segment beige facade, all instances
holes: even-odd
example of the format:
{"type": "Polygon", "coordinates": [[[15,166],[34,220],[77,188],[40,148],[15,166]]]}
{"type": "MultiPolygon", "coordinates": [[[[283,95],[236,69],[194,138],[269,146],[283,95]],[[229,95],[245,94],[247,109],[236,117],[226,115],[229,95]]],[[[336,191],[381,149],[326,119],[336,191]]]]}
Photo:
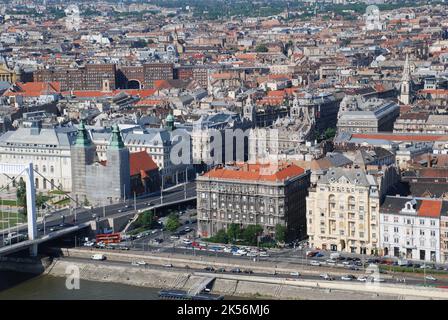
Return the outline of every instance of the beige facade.
{"type": "Polygon", "coordinates": [[[389,166],[383,173],[373,174],[367,174],[363,169],[341,168],[334,168],[329,170],[310,190],[307,200],[307,231],[311,247],[328,250],[367,254],[375,254],[379,247],[379,207],[384,191],[398,179],[395,168],[389,166]]]}

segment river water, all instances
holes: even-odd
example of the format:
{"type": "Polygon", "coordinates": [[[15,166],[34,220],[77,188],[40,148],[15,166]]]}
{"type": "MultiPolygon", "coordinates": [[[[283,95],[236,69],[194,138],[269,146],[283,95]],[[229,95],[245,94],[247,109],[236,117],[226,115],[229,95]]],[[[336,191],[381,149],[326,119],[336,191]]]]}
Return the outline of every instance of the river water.
{"type": "Polygon", "coordinates": [[[97,282],[80,280],[80,290],[67,290],[65,284],[65,278],[55,277],[47,275],[36,276],[20,273],[0,271],[0,300],[11,299],[38,300],[42,299],[57,300],[81,300],[85,299],[92,300],[151,300],[158,299],[157,293],[161,289],[138,287],[120,284],[97,282]]]}
{"type": "MultiPolygon", "coordinates": [[[[80,280],[80,286],[79,290],[68,290],[65,285],[65,278],[46,275],[41,275],[37,276],[18,272],[0,271],[0,300],[154,300],[158,299],[158,291],[161,289],[132,286],[122,284],[98,282],[84,280],[80,280]]],[[[224,297],[227,299],[245,299],[238,297],[224,297]]]]}

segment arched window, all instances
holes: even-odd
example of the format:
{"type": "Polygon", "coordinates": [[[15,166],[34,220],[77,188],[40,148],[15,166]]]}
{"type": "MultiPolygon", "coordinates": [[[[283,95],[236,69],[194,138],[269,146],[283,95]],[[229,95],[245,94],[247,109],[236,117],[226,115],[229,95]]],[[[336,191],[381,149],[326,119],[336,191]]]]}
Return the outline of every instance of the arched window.
{"type": "Polygon", "coordinates": [[[54,179],[51,179],[51,185],[50,187],[53,191],[54,187],[54,179]]]}
{"type": "Polygon", "coordinates": [[[334,209],[336,206],[336,199],[335,195],[331,194],[329,197],[329,207],[330,209],[334,209]]]}
{"type": "Polygon", "coordinates": [[[50,173],[54,173],[54,166],[50,166],[50,173]]]}
{"type": "Polygon", "coordinates": [[[35,178],[35,188],[38,189],[39,187],[39,182],[38,178],[35,178]]]}
{"type": "Polygon", "coordinates": [[[46,166],[44,164],[42,170],[45,174],[46,170],[46,166]]]}
{"type": "Polygon", "coordinates": [[[46,179],[43,179],[43,189],[47,189],[47,183],[46,179]]]}

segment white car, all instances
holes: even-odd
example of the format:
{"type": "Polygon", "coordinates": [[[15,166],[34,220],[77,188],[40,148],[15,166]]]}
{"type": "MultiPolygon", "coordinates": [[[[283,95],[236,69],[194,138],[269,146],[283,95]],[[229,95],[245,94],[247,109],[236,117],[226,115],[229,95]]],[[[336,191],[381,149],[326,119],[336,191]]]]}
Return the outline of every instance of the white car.
{"type": "Polygon", "coordinates": [[[300,275],[300,273],[298,272],[291,272],[290,275],[293,276],[299,277],[300,275]]]}
{"type": "Polygon", "coordinates": [[[192,244],[192,241],[187,239],[184,239],[182,240],[183,244],[188,245],[192,244]]]}
{"type": "Polygon", "coordinates": [[[246,255],[249,257],[256,257],[258,254],[254,252],[248,252],[246,255]]]}
{"type": "Polygon", "coordinates": [[[232,251],[233,250],[229,247],[226,247],[222,250],[226,253],[231,253],[232,251]]]}
{"type": "Polygon", "coordinates": [[[88,241],[84,243],[83,246],[87,247],[91,247],[94,246],[94,242],[90,241],[88,241]]]}
{"type": "Polygon", "coordinates": [[[260,257],[269,257],[269,254],[267,252],[263,251],[262,250],[259,254],[260,257]]]}
{"type": "Polygon", "coordinates": [[[357,281],[363,282],[367,282],[367,277],[365,276],[361,276],[357,278],[357,281]]]}
{"type": "Polygon", "coordinates": [[[437,279],[431,275],[428,275],[424,278],[427,280],[432,281],[436,281],[437,279]]]}
{"type": "Polygon", "coordinates": [[[353,281],[351,280],[355,279],[355,277],[351,275],[343,275],[342,277],[341,275],[341,280],[346,281],[353,281]]]}
{"type": "Polygon", "coordinates": [[[322,274],[319,276],[325,280],[333,280],[333,277],[332,277],[326,273],[322,274]]]}
{"type": "Polygon", "coordinates": [[[321,263],[319,261],[313,260],[311,262],[310,260],[310,265],[313,266],[321,266],[321,263]]]}
{"type": "Polygon", "coordinates": [[[140,265],[147,265],[147,263],[145,261],[141,260],[142,261],[137,261],[137,264],[140,265]]]}

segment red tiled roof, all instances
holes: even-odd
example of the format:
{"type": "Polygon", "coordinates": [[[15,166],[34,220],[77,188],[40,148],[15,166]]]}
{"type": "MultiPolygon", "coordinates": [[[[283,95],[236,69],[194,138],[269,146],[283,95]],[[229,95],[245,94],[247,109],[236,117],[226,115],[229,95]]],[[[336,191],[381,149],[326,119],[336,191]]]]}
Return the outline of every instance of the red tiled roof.
{"type": "Polygon", "coordinates": [[[115,96],[120,93],[124,92],[130,95],[143,97],[142,98],[154,95],[156,91],[155,89],[119,89],[110,91],[92,90],[77,90],[69,92],[63,92],[64,95],[67,95],[72,94],[77,97],[102,97],[115,96]]]}
{"type": "Polygon", "coordinates": [[[151,156],[146,152],[144,151],[139,151],[141,152],[130,153],[130,175],[133,176],[140,174],[141,174],[141,170],[142,171],[146,172],[154,170],[158,170],[158,166],[157,165],[153,160],[151,156]]]}
{"type": "Polygon", "coordinates": [[[282,181],[303,174],[306,170],[294,164],[275,166],[277,165],[259,164],[237,163],[231,168],[222,167],[213,169],[203,175],[205,177],[221,179],[232,179],[254,181],[282,181]]]}
{"type": "Polygon", "coordinates": [[[44,94],[52,94],[60,92],[60,82],[28,82],[26,83],[18,82],[3,95],[8,96],[16,96],[18,95],[32,97],[37,97],[44,94]]]}
{"type": "Polygon", "coordinates": [[[442,206],[442,201],[440,200],[428,200],[424,200],[423,199],[419,209],[418,210],[418,216],[422,216],[426,217],[437,218],[441,215],[440,214],[442,206]]]}

